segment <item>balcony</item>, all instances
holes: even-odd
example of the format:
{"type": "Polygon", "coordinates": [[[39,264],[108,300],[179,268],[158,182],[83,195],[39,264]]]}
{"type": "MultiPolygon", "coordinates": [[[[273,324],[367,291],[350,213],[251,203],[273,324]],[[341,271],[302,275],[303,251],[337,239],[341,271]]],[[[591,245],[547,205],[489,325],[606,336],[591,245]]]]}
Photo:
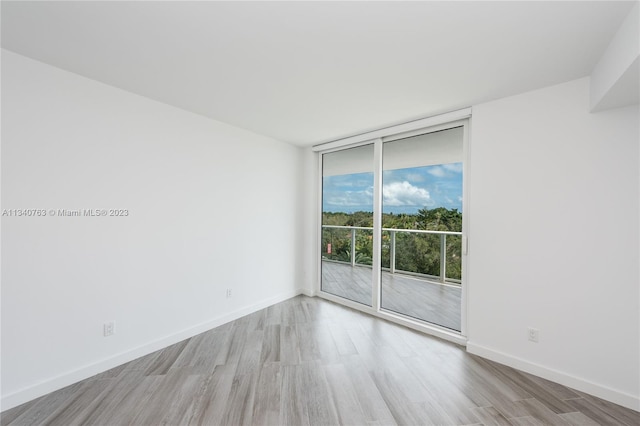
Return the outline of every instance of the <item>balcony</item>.
{"type": "MultiPolygon", "coordinates": [[[[461,232],[413,230],[382,228],[382,290],[381,305],[384,310],[391,311],[459,331],[461,320],[461,232]]],[[[368,227],[358,227],[323,225],[322,242],[322,287],[323,291],[370,306],[372,298],[372,281],[371,258],[373,229],[368,227]]]]}

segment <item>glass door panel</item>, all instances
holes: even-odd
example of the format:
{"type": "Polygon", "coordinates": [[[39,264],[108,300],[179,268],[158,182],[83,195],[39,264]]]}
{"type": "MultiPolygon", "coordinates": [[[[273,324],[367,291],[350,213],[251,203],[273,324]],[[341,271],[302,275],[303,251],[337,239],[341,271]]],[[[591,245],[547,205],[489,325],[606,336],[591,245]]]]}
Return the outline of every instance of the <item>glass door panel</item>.
{"type": "Polygon", "coordinates": [[[463,167],[463,126],[383,143],[381,266],[381,308],[457,331],[461,331],[462,223],[463,167]]]}
{"type": "Polygon", "coordinates": [[[372,144],[324,154],[322,158],[322,220],[321,243],[321,287],[322,291],[372,307],[373,213],[373,187],[374,183],[373,164],[374,146],[372,144]]]}

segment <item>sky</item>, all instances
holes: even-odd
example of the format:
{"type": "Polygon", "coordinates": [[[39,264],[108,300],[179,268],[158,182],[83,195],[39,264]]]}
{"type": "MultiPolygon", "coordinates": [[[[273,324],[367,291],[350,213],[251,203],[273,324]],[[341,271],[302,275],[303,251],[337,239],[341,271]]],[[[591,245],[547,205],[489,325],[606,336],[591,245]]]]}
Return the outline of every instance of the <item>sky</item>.
{"type": "MultiPolygon", "coordinates": [[[[383,171],[383,213],[401,213],[412,214],[425,207],[430,209],[438,207],[455,208],[462,212],[462,163],[447,164],[383,171]]],[[[327,176],[323,178],[323,212],[338,212],[373,211],[373,173],[359,173],[347,175],[327,176]]]]}

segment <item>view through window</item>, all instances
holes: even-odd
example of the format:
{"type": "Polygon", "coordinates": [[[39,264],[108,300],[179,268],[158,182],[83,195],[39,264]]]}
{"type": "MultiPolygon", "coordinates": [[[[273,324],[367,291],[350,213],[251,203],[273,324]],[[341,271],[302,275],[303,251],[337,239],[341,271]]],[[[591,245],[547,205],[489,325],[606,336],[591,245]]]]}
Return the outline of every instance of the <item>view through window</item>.
{"type": "Polygon", "coordinates": [[[373,234],[374,204],[374,144],[323,154],[322,199],[321,282],[322,291],[372,307],[374,284],[372,275],[374,238],[380,238],[380,305],[382,309],[457,331],[461,329],[463,164],[463,127],[455,128],[384,142],[382,146],[382,202],[381,206],[382,228],[380,236],[373,234]]]}

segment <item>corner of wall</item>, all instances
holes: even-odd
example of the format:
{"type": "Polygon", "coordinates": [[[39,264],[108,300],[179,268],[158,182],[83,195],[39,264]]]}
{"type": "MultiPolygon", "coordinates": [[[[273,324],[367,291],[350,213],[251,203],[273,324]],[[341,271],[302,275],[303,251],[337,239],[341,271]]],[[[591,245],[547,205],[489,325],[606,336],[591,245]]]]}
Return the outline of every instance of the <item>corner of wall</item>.
{"type": "Polygon", "coordinates": [[[317,181],[318,177],[317,164],[317,154],[307,147],[300,147],[299,152],[299,168],[298,205],[299,221],[297,225],[298,233],[298,246],[297,273],[298,284],[303,294],[312,297],[316,295],[317,265],[316,259],[317,233],[317,181]]]}
{"type": "Polygon", "coordinates": [[[595,112],[636,104],[639,102],[639,78],[640,68],[639,64],[640,54],[640,40],[638,36],[640,32],[640,3],[636,3],[632,8],[591,73],[590,84],[590,111],[595,112]]]}

